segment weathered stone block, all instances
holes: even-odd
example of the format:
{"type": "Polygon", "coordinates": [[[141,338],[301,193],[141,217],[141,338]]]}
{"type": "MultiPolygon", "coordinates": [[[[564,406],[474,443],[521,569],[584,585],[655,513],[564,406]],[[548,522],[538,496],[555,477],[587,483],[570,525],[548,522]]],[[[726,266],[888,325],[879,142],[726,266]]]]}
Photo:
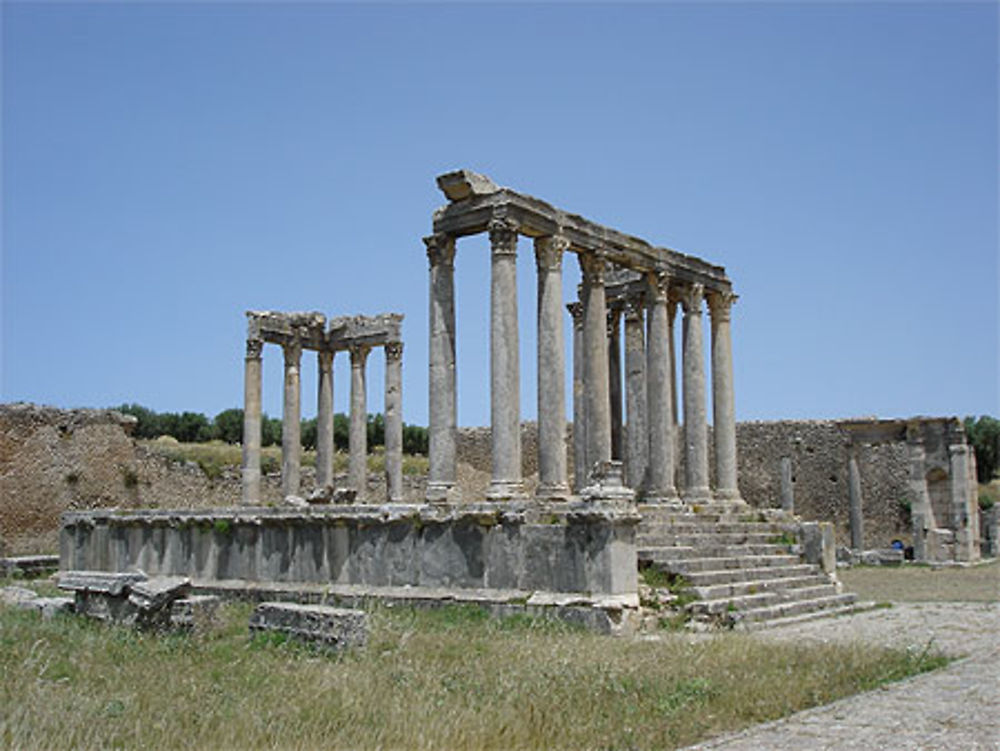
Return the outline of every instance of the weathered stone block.
{"type": "Polygon", "coordinates": [[[250,617],[249,627],[250,633],[274,632],[284,634],[294,639],[335,649],[343,649],[362,646],[367,642],[368,629],[367,616],[363,611],[320,605],[310,605],[294,603],[260,603],[250,617]]]}
{"type": "Polygon", "coordinates": [[[103,621],[145,628],[169,628],[172,602],[186,595],[190,587],[190,580],[183,577],[160,577],[150,578],[141,573],[108,573],[96,571],[68,571],[59,575],[59,588],[74,592],[74,608],[77,613],[103,621]]]}

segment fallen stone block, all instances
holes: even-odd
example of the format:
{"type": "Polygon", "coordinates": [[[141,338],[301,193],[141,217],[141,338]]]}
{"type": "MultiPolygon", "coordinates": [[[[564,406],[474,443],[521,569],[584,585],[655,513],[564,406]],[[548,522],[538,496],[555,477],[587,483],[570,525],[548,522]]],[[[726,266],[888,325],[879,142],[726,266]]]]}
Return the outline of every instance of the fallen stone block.
{"type": "Polygon", "coordinates": [[[338,650],[363,646],[367,640],[368,628],[367,617],[364,611],[319,605],[267,602],[257,606],[250,617],[249,628],[251,634],[271,632],[284,634],[293,639],[338,650]]]}
{"type": "Polygon", "coordinates": [[[172,627],[184,630],[195,630],[209,626],[217,620],[218,610],[221,601],[219,597],[214,595],[193,595],[174,600],[171,604],[170,620],[172,627]]]}
{"type": "Polygon", "coordinates": [[[37,598],[37,594],[32,590],[26,588],[14,586],[0,587],[0,603],[16,607],[20,607],[22,603],[31,601],[37,598]]]}
{"type": "Polygon", "coordinates": [[[174,601],[187,595],[190,588],[190,579],[183,577],[148,577],[142,573],[116,573],[81,571],[70,571],[59,574],[58,587],[74,592],[75,613],[107,622],[143,628],[170,628],[171,605],[174,601]]]}

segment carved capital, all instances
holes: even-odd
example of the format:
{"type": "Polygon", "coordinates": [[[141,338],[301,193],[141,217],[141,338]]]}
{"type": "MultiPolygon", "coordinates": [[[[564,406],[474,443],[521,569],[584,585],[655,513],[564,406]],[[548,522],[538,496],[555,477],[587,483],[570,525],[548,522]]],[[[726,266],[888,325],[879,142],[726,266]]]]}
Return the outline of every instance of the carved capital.
{"type": "Polygon", "coordinates": [[[679,299],[684,311],[686,315],[690,316],[695,315],[701,315],[704,296],[704,286],[699,283],[691,283],[681,288],[679,292],[679,299]]]}
{"type": "Polygon", "coordinates": [[[283,350],[285,365],[286,367],[299,365],[301,358],[302,347],[301,342],[296,339],[281,345],[283,350]]]}
{"type": "Polygon", "coordinates": [[[397,362],[401,360],[403,351],[403,342],[389,342],[384,347],[386,360],[389,362],[397,362]]]}
{"type": "Polygon", "coordinates": [[[666,272],[660,271],[651,271],[646,274],[647,290],[648,301],[651,306],[658,304],[665,304],[668,302],[670,293],[672,289],[670,276],[666,272]]]}
{"type": "Polygon", "coordinates": [[[494,217],[488,224],[488,230],[493,256],[516,256],[518,233],[518,224],[508,217],[494,217]]]}
{"type": "Polygon", "coordinates": [[[583,313],[584,311],[582,302],[573,302],[567,304],[566,307],[572,317],[575,327],[579,327],[583,325],[583,313]]]}
{"type": "Polygon", "coordinates": [[[264,342],[260,339],[248,339],[246,343],[246,359],[261,359],[264,342]]]}
{"type": "Polygon", "coordinates": [[[607,334],[609,338],[614,337],[620,332],[620,325],[622,310],[622,306],[616,303],[608,304],[606,311],[607,334]]]}
{"type": "Polygon", "coordinates": [[[320,366],[322,370],[327,371],[331,369],[335,354],[334,350],[325,349],[323,350],[318,350],[317,355],[320,366]]]}
{"type": "Polygon", "coordinates": [[[352,367],[362,367],[365,365],[368,355],[371,350],[371,345],[365,344],[353,344],[348,347],[350,354],[350,358],[352,367]]]}
{"type": "Polygon", "coordinates": [[[606,270],[606,257],[605,253],[598,251],[586,251],[578,254],[578,259],[583,277],[583,281],[585,285],[604,285],[606,270]]]}
{"type": "Polygon", "coordinates": [[[626,322],[634,322],[641,321],[644,307],[644,297],[640,294],[631,294],[625,299],[624,315],[626,322]]]}
{"type": "Polygon", "coordinates": [[[707,300],[709,309],[712,319],[721,322],[726,322],[731,320],[731,305],[738,299],[738,295],[730,291],[720,291],[712,290],[707,293],[707,300]]]}
{"type": "Polygon", "coordinates": [[[556,272],[561,271],[563,254],[569,247],[570,243],[566,237],[559,235],[554,235],[536,238],[534,242],[537,269],[539,272],[552,271],[556,272]]]}
{"type": "Polygon", "coordinates": [[[455,251],[455,238],[445,234],[439,233],[423,238],[430,265],[433,268],[438,266],[453,267],[455,251]]]}

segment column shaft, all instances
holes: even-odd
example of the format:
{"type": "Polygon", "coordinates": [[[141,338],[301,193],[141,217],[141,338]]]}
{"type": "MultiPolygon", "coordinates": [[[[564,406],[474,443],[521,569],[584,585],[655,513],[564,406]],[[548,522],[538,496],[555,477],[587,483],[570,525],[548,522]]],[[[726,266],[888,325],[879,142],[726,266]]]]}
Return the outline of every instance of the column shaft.
{"type": "Polygon", "coordinates": [[[621,331],[621,310],[616,306],[610,306],[608,312],[608,359],[611,437],[611,454],[613,459],[620,461],[623,457],[623,442],[622,438],[623,428],[622,393],[621,331]]]}
{"type": "Polygon", "coordinates": [[[584,384],[585,359],[583,337],[583,305],[579,302],[568,304],[567,308],[573,317],[573,447],[574,471],[572,488],[575,493],[579,493],[586,484],[587,473],[586,394],[584,384]]]}
{"type": "Polygon", "coordinates": [[[861,479],[858,463],[858,449],[853,443],[849,448],[849,494],[851,547],[855,550],[862,550],[864,546],[864,532],[863,501],[861,479]]]}
{"type": "Polygon", "coordinates": [[[539,482],[536,495],[545,498],[563,498],[568,494],[567,475],[565,400],[565,361],[563,331],[562,290],[562,255],[569,245],[567,240],[559,235],[535,239],[538,294],[537,312],[538,448],[539,482]]]}
{"type": "Polygon", "coordinates": [[[248,340],[245,362],[244,422],[242,448],[242,503],[250,505],[261,503],[261,428],[262,364],[261,359],[263,342],[259,340],[248,340]]]}
{"type": "Polygon", "coordinates": [[[643,321],[643,303],[641,297],[628,299],[625,309],[625,324],[626,414],[626,485],[637,490],[644,487],[649,457],[649,438],[647,420],[647,360],[643,321]]]}
{"type": "Polygon", "coordinates": [[[349,483],[356,490],[358,499],[364,498],[367,487],[367,444],[366,373],[365,368],[369,347],[364,345],[353,345],[350,349],[351,375],[349,443],[349,483]]]}
{"type": "Polygon", "coordinates": [[[605,271],[605,258],[602,253],[586,252],[578,255],[583,277],[582,286],[584,310],[584,385],[586,393],[586,404],[587,444],[585,477],[588,477],[595,464],[607,462],[611,460],[611,433],[607,333],[607,317],[604,281],[605,271]]]}
{"type": "Polygon", "coordinates": [[[322,488],[333,483],[334,432],[333,421],[333,369],[334,351],[318,351],[318,391],[316,453],[316,487],[322,488]]]}
{"type": "Polygon", "coordinates": [[[908,479],[911,507],[911,518],[914,554],[914,561],[928,561],[928,552],[926,542],[926,531],[936,527],[926,479],[926,454],[918,428],[910,424],[908,428],[908,448],[909,468],[908,479]]]}
{"type": "Polygon", "coordinates": [[[491,246],[491,311],[490,326],[492,478],[486,497],[496,500],[511,498],[521,494],[521,456],[519,388],[519,355],[516,270],[517,226],[507,219],[495,219],[490,222],[489,231],[491,246]]]}
{"type": "Polygon", "coordinates": [[[716,497],[729,500],[740,499],[737,477],[737,458],[731,335],[731,306],[737,297],[732,292],[711,292],[708,298],[711,318],[711,329],[712,333],[711,350],[713,401],[713,417],[716,470],[716,497]]]}
{"type": "Polygon", "coordinates": [[[282,491],[284,497],[297,496],[300,491],[301,442],[300,375],[301,345],[297,341],[283,346],[284,356],[284,389],[282,443],[282,491]]]}
{"type": "Polygon", "coordinates": [[[790,457],[785,456],[780,459],[780,478],[781,508],[788,513],[794,513],[794,493],[792,461],[790,457]]]}
{"type": "Polygon", "coordinates": [[[684,309],[683,342],[684,433],[685,441],[685,480],[684,499],[689,502],[701,502],[711,499],[708,484],[708,457],[702,317],[703,287],[699,284],[690,284],[683,290],[681,302],[684,309]]]}
{"type": "Polygon", "coordinates": [[[385,345],[385,399],[384,418],[385,448],[385,466],[387,497],[389,502],[401,502],[404,498],[402,476],[402,360],[403,344],[398,342],[385,345]]]}
{"type": "Polygon", "coordinates": [[[430,266],[429,325],[429,466],[427,493],[427,501],[446,501],[456,486],[456,436],[457,412],[455,358],[456,332],[454,297],[454,269],[455,239],[444,235],[434,235],[424,239],[430,266]]]}
{"type": "Polygon", "coordinates": [[[647,487],[644,494],[649,501],[676,501],[677,493],[674,482],[675,446],[675,432],[671,394],[670,353],[669,349],[670,339],[668,307],[669,279],[664,273],[647,275],[648,330],[646,379],[647,383],[647,413],[649,457],[647,487]]]}

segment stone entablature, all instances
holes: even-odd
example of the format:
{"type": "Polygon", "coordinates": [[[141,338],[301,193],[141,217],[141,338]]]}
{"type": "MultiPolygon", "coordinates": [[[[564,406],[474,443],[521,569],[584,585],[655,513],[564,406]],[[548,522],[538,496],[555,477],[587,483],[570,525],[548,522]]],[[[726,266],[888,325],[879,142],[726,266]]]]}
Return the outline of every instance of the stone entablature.
{"type": "Polygon", "coordinates": [[[425,239],[430,267],[430,447],[429,500],[448,500],[455,492],[455,433],[456,429],[454,271],[456,239],[488,231],[492,255],[490,325],[492,480],[487,496],[501,501],[522,496],[516,262],[518,235],[534,238],[538,287],[538,381],[539,481],[537,495],[541,498],[566,498],[569,492],[566,455],[561,440],[565,432],[562,288],[562,255],[575,252],[581,269],[580,303],[573,307],[574,424],[585,427],[576,431],[574,492],[587,497],[625,498],[629,494],[618,485],[622,447],[620,317],[627,301],[626,336],[631,439],[625,463],[628,481],[646,501],[681,502],[673,481],[673,437],[676,414],[672,333],[677,302],[684,308],[684,390],[686,478],[681,497],[690,504],[709,499],[704,363],[700,319],[706,300],[712,317],[713,406],[715,423],[718,485],[714,497],[743,505],[737,488],[729,308],[736,298],[723,268],[600,225],[494,183],[482,175],[463,170],[439,176],[437,184],[451,203],[433,213],[433,234],[425,239]]]}
{"type": "Polygon", "coordinates": [[[255,505],[261,503],[261,360],[264,343],[282,346],[285,361],[282,446],[282,490],[285,498],[298,498],[300,491],[301,450],[300,435],[300,362],[303,349],[316,351],[319,370],[317,423],[317,490],[328,495],[332,492],[333,470],[333,360],[337,352],[349,351],[351,360],[351,371],[349,483],[358,496],[364,495],[367,484],[367,424],[365,367],[370,349],[381,346],[385,353],[385,435],[387,495],[390,501],[402,500],[402,437],[401,314],[390,313],[373,316],[345,316],[328,319],[320,312],[248,311],[247,346],[245,365],[245,390],[242,499],[244,504],[255,505]]]}

